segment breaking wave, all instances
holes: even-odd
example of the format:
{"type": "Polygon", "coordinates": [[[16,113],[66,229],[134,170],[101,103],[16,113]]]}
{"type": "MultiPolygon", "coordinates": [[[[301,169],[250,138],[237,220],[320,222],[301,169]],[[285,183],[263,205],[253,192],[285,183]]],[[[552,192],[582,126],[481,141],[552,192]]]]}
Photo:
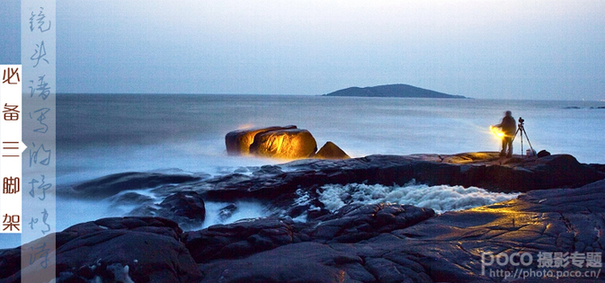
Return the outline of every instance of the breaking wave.
{"type": "Polygon", "coordinates": [[[481,188],[475,187],[450,186],[444,185],[433,186],[411,183],[401,186],[386,186],[378,184],[372,185],[352,183],[345,185],[324,185],[318,190],[319,196],[319,200],[326,208],[332,212],[348,204],[368,204],[383,203],[408,204],[420,207],[426,207],[431,208],[438,213],[442,213],[447,211],[462,210],[509,200],[517,197],[519,193],[501,193],[491,192],[481,188]]]}

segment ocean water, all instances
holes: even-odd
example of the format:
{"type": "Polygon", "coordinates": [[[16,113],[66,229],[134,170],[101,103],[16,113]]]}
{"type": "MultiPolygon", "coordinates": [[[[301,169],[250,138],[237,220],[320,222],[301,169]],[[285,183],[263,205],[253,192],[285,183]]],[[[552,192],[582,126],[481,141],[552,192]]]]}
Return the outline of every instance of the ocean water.
{"type": "MultiPolygon", "coordinates": [[[[113,173],[175,168],[188,171],[216,174],[230,172],[234,167],[270,164],[284,162],[269,159],[233,157],[225,153],[224,135],[234,129],[280,125],[294,125],[309,130],[317,140],[319,147],[328,141],[334,142],[351,156],[356,157],[372,154],[399,154],[432,153],[449,154],[474,151],[495,151],[500,149],[499,141],[489,132],[489,125],[500,123],[504,110],[511,110],[515,118],[524,117],[526,133],[535,151],[545,149],[553,153],[569,153],[584,163],[605,163],[605,152],[602,148],[603,130],[605,126],[605,102],[569,101],[549,101],[377,98],[274,95],[144,95],[70,94],[57,97],[57,176],[59,184],[70,184],[113,173]]],[[[519,139],[515,139],[514,152],[520,154],[519,139]]],[[[529,148],[525,139],[524,148],[529,148]]]]}
{"type": "MultiPolygon", "coordinates": [[[[374,154],[393,154],[402,155],[422,153],[450,154],[479,151],[499,151],[501,142],[489,132],[489,126],[500,122],[505,110],[510,110],[515,118],[523,117],[528,138],[536,152],[544,149],[554,154],[565,153],[573,155],[582,163],[605,163],[605,151],[602,146],[602,131],[605,127],[605,102],[579,101],[547,101],[338,97],[278,95],[207,95],[59,94],[57,98],[57,189],[61,190],[78,183],[110,174],[130,171],[201,172],[216,175],[232,173],[242,167],[284,163],[284,161],[261,158],[228,156],[225,149],[224,137],[229,131],[250,127],[297,125],[312,132],[320,148],[326,141],[332,141],[354,158],[374,154]]],[[[344,186],[329,186],[322,188],[321,202],[332,210],[348,203],[395,202],[431,207],[439,212],[468,208],[514,198],[517,194],[494,194],[481,189],[443,186],[427,187],[421,184],[411,184],[401,187],[350,185],[344,186]]],[[[58,198],[56,229],[60,231],[76,223],[112,216],[125,216],[133,207],[115,205],[110,200],[90,201],[58,198]]],[[[207,219],[203,226],[236,221],[241,218],[260,217],[270,213],[264,207],[242,200],[237,211],[227,219],[219,219],[216,215],[224,203],[207,203],[207,219]]],[[[521,153],[519,139],[515,139],[514,151],[517,155],[521,153]]],[[[306,197],[302,194],[297,201],[304,202],[306,197]]],[[[529,144],[524,140],[524,150],[529,144]]]]}
{"type": "MultiPolygon", "coordinates": [[[[553,153],[569,153],[584,163],[605,163],[605,151],[602,147],[602,131],[605,127],[605,102],[567,101],[534,101],[451,99],[423,99],[267,95],[116,95],[71,94],[58,96],[57,155],[57,184],[66,186],[109,174],[131,171],[171,171],[202,172],[215,175],[231,173],[239,167],[283,163],[283,160],[227,156],[223,137],[230,131],[243,128],[282,125],[296,125],[311,132],[320,146],[329,141],[334,142],[351,156],[358,157],[373,154],[400,154],[433,153],[448,154],[477,151],[498,151],[501,143],[489,132],[489,125],[499,123],[504,111],[511,110],[515,118],[524,117],[527,136],[536,152],[545,149],[553,153]]],[[[129,209],[112,207],[110,211],[99,213],[82,211],[80,220],[103,215],[121,216],[129,209]]],[[[522,153],[518,138],[514,144],[515,153],[522,153]]],[[[60,204],[58,209],[67,208],[65,212],[73,210],[71,204],[60,204]]],[[[262,211],[249,210],[249,216],[263,215],[262,211]]],[[[108,204],[95,204],[101,212],[108,204]]],[[[75,223],[74,219],[67,218],[65,223],[75,223]]],[[[524,149],[530,146],[525,138],[524,149]]],[[[477,206],[484,203],[475,198],[477,206]]]]}

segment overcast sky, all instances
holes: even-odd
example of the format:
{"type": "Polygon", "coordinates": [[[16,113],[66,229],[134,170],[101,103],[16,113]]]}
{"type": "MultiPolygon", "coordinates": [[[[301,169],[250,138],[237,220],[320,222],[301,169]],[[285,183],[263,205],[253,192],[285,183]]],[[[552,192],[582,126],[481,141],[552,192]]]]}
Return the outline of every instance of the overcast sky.
{"type": "MultiPolygon", "coordinates": [[[[511,0],[498,1],[428,0],[397,1],[265,0],[231,1],[123,0],[117,1],[57,0],[57,92],[138,93],[321,94],[352,86],[371,86],[383,84],[403,83],[447,93],[479,98],[605,100],[605,1],[511,0]]],[[[17,49],[20,45],[18,17],[19,1],[3,0],[1,37],[11,39],[17,49]]],[[[1,45],[0,63],[18,63],[21,54],[10,43],[1,45]]]]}

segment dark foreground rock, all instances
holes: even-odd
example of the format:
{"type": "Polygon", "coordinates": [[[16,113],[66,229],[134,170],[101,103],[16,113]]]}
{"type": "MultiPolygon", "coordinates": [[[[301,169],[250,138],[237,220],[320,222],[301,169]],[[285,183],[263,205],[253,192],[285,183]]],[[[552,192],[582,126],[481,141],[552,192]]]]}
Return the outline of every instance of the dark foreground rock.
{"type": "MultiPolygon", "coordinates": [[[[195,282],[201,279],[201,275],[189,252],[179,240],[182,230],[172,221],[160,218],[128,217],[126,218],[107,218],[76,225],[56,234],[56,275],[60,282],[95,282],[100,279],[106,282],[195,282]]],[[[13,266],[9,263],[20,262],[20,253],[14,253],[14,249],[7,252],[0,253],[0,268],[4,274],[13,273],[9,278],[5,278],[6,282],[20,282],[19,266],[13,266]]]]}
{"type": "MultiPolygon", "coordinates": [[[[96,278],[111,282],[120,274],[136,282],[439,282],[505,282],[503,272],[515,272],[519,267],[511,264],[489,265],[485,259],[498,254],[527,253],[521,271],[542,270],[538,265],[545,262],[542,253],[584,255],[581,264],[569,258],[550,263],[552,274],[579,271],[588,274],[585,282],[605,281],[605,274],[601,273],[605,223],[605,179],[576,189],[559,189],[532,191],[510,201],[472,209],[435,215],[432,210],[402,205],[349,205],[332,214],[319,217],[306,223],[298,223],[285,219],[260,219],[210,227],[199,231],[183,232],[171,221],[158,218],[109,218],[77,225],[57,234],[57,275],[61,282],[87,282],[96,278]]],[[[0,270],[5,282],[19,282],[18,249],[0,251],[0,270]]],[[[544,275],[539,276],[520,273],[518,282],[562,282],[544,275]]]]}
{"type": "MultiPolygon", "coordinates": [[[[301,186],[302,175],[293,174],[299,169],[319,183],[349,177],[351,183],[361,179],[382,180],[400,180],[401,175],[425,177],[426,181],[447,179],[445,175],[429,176],[440,172],[457,172],[461,174],[475,170],[513,170],[524,172],[518,183],[538,184],[526,178],[555,178],[550,184],[561,183],[573,188],[555,188],[529,191],[512,200],[467,210],[450,212],[437,215],[430,209],[398,204],[347,205],[332,213],[325,211],[307,217],[308,222],[296,222],[289,218],[251,219],[227,225],[217,225],[197,231],[182,231],[174,221],[155,217],[108,218],[76,225],[56,234],[56,265],[58,282],[352,282],[376,283],[391,282],[537,282],[593,282],[605,280],[605,273],[601,272],[605,230],[605,180],[575,186],[580,182],[600,176],[602,166],[578,164],[573,157],[562,155],[531,159],[491,159],[490,154],[478,153],[450,156],[431,155],[399,157],[372,156],[361,159],[351,159],[352,163],[341,161],[304,161],[287,164],[289,172],[282,165],[261,167],[250,178],[229,184],[242,182],[254,189],[243,194],[278,188],[275,182],[301,186]],[[524,265],[490,263],[484,259],[500,254],[511,256],[516,253],[526,253],[524,265]],[[567,278],[568,281],[557,280],[548,274],[536,275],[535,271],[545,270],[544,263],[554,275],[580,271],[586,278],[567,278]],[[584,175],[570,181],[564,179],[568,171],[584,175]],[[519,273],[515,280],[503,276],[519,273]]],[[[0,250],[0,282],[21,282],[20,248],[0,250]]],[[[187,184],[188,188],[227,184],[234,176],[209,182],[195,181],[187,184]]],[[[175,196],[173,204],[180,207],[182,202],[190,204],[188,196],[199,196],[189,192],[175,196]]],[[[312,189],[314,183],[311,179],[304,185],[312,189]]],[[[189,208],[194,211],[200,206],[194,205],[189,208]]],[[[176,214],[189,215],[175,210],[176,214]]]]}
{"type": "Polygon", "coordinates": [[[310,241],[329,243],[335,242],[352,243],[368,239],[393,230],[405,228],[430,218],[435,215],[434,210],[405,205],[393,205],[378,204],[374,205],[352,205],[344,207],[333,214],[325,215],[307,223],[296,223],[291,220],[271,218],[240,222],[228,225],[217,225],[198,231],[185,232],[182,239],[197,262],[206,262],[216,259],[228,259],[241,258],[256,253],[289,244],[310,241]]]}
{"type": "MultiPolygon", "coordinates": [[[[261,282],[499,282],[505,279],[498,271],[515,272],[515,266],[508,264],[501,266],[482,266],[482,255],[525,253],[532,257],[532,263],[522,266],[526,271],[538,269],[540,253],[602,253],[605,239],[602,235],[604,227],[605,205],[600,201],[605,195],[605,180],[576,189],[564,189],[533,191],[510,201],[460,212],[450,212],[407,226],[379,231],[371,225],[357,224],[368,231],[379,232],[376,236],[349,241],[335,241],[336,237],[326,241],[312,232],[331,225],[326,222],[309,222],[301,231],[291,226],[288,231],[293,235],[302,234],[308,236],[308,240],[295,241],[252,254],[215,258],[204,257],[197,259],[205,276],[203,282],[214,282],[219,279],[223,282],[249,282],[257,280],[261,282]]],[[[587,267],[585,262],[580,269],[568,260],[564,267],[552,267],[553,274],[580,270],[593,276],[584,282],[605,280],[598,267],[587,267]]],[[[544,275],[539,276],[519,273],[520,282],[561,282],[544,275]]],[[[345,214],[338,218],[335,214],[334,230],[346,231],[347,223],[345,214]]],[[[397,207],[387,206],[381,210],[397,209],[397,207]]],[[[236,229],[236,224],[223,227],[236,229]]],[[[259,225],[254,223],[247,223],[247,227],[259,225]]],[[[371,214],[361,213],[360,219],[371,214]]],[[[233,239],[231,243],[237,243],[242,239],[233,239]]],[[[373,210],[372,205],[362,209],[373,210]]],[[[577,278],[566,282],[579,282],[577,278]]],[[[596,265],[602,265],[600,257],[596,265]]],[[[260,229],[255,234],[264,234],[260,229]]],[[[351,234],[358,233],[350,228],[351,234]]],[[[377,212],[374,217],[379,218],[377,212]]]]}

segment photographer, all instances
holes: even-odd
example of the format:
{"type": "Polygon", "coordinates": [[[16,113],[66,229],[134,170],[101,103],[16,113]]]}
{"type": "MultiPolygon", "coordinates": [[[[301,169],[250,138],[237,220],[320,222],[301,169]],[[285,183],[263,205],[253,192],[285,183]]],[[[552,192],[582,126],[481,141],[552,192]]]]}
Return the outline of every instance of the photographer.
{"type": "Polygon", "coordinates": [[[509,158],[512,157],[512,144],[516,131],[516,122],[512,115],[512,111],[506,111],[504,116],[500,124],[494,125],[493,127],[501,128],[504,135],[502,139],[502,151],[500,152],[500,156],[505,156],[509,158]]]}

